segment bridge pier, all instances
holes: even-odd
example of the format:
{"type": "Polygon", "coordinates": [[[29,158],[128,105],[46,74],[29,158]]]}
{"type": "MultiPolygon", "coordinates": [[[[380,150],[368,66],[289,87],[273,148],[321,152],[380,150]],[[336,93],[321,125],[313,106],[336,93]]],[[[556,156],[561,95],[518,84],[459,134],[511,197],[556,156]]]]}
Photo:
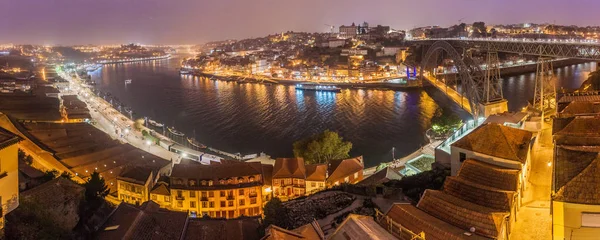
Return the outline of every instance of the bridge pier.
{"type": "Polygon", "coordinates": [[[506,112],[508,111],[508,104],[507,106],[508,101],[505,99],[500,99],[500,100],[484,103],[480,103],[479,106],[479,112],[482,117],[488,117],[495,114],[506,112]]]}

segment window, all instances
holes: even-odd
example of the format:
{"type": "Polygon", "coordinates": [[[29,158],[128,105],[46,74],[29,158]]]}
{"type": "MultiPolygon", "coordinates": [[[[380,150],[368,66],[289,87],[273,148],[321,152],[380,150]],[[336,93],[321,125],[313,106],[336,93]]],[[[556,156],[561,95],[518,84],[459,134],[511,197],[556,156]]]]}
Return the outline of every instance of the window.
{"type": "Polygon", "coordinates": [[[213,185],[213,181],[211,180],[209,180],[208,183],[209,186],[212,186],[213,185]]]}
{"type": "Polygon", "coordinates": [[[164,196],[164,201],[166,202],[170,202],[170,196],[164,196]]]}
{"type": "Polygon", "coordinates": [[[320,186],[318,187],[323,187],[324,185],[325,184],[321,182],[317,184],[320,186]]]}
{"type": "Polygon", "coordinates": [[[225,180],[222,179],[220,180],[219,181],[220,184],[225,184],[225,180]]]}
{"type": "Polygon", "coordinates": [[[189,185],[191,186],[195,186],[196,185],[196,181],[194,180],[189,180],[189,185]]]}
{"type": "Polygon", "coordinates": [[[220,191],[220,197],[225,197],[225,191],[220,191]]]}
{"type": "Polygon", "coordinates": [[[182,208],[183,206],[183,202],[181,201],[177,201],[177,207],[178,207],[182,208]]]}
{"type": "Polygon", "coordinates": [[[209,192],[209,197],[214,197],[214,192],[212,191],[209,192]]]}
{"type": "Polygon", "coordinates": [[[345,177],[344,180],[344,182],[349,182],[349,177],[345,177]]]}
{"type": "Polygon", "coordinates": [[[228,196],[233,196],[234,195],[233,190],[229,190],[228,192],[228,196]]]}
{"type": "Polygon", "coordinates": [[[220,204],[221,207],[225,207],[226,205],[225,206],[225,201],[221,201],[220,204]]]}
{"type": "Polygon", "coordinates": [[[256,204],[257,201],[256,198],[251,198],[250,200],[250,204],[256,204]]]}
{"type": "Polygon", "coordinates": [[[196,208],[196,202],[194,201],[190,201],[190,208],[196,208]]]}
{"type": "Polygon", "coordinates": [[[190,198],[194,198],[195,196],[195,191],[190,191],[189,196],[190,194],[190,198]]]}
{"type": "Polygon", "coordinates": [[[202,180],[201,183],[202,186],[204,186],[208,183],[204,180],[202,180]]]}
{"type": "Polygon", "coordinates": [[[244,189],[240,189],[239,192],[240,197],[241,196],[244,195],[244,189]]]}
{"type": "Polygon", "coordinates": [[[209,202],[209,206],[210,208],[214,208],[214,202],[210,201],[212,202],[209,202]]]}
{"type": "Polygon", "coordinates": [[[207,203],[209,202],[203,201],[202,202],[202,208],[207,208],[208,204],[207,203]]]}
{"type": "Polygon", "coordinates": [[[316,187],[316,182],[311,182],[311,187],[314,187],[312,188],[316,187]]]}
{"type": "Polygon", "coordinates": [[[182,192],[183,191],[179,190],[178,189],[177,194],[178,197],[182,197],[182,192]]]}
{"type": "Polygon", "coordinates": [[[152,195],[151,198],[152,200],[156,201],[157,200],[157,196],[156,195],[152,195]]]}
{"type": "Polygon", "coordinates": [[[228,201],[228,207],[230,207],[234,206],[234,202],[232,201],[228,201]]]}
{"type": "Polygon", "coordinates": [[[242,206],[246,205],[245,204],[244,199],[240,199],[239,201],[239,205],[242,206]]]}
{"type": "Polygon", "coordinates": [[[466,154],[461,152],[459,152],[459,160],[461,163],[465,161],[466,159],[466,154]]]}
{"type": "Polygon", "coordinates": [[[354,174],[354,179],[358,179],[358,172],[357,172],[355,173],[354,174]]]}
{"type": "Polygon", "coordinates": [[[581,223],[582,227],[592,227],[597,228],[595,227],[600,227],[600,213],[589,213],[583,212],[581,216],[581,223]]]}
{"type": "Polygon", "coordinates": [[[203,191],[201,193],[201,197],[204,198],[208,197],[207,196],[207,192],[203,191]]]}

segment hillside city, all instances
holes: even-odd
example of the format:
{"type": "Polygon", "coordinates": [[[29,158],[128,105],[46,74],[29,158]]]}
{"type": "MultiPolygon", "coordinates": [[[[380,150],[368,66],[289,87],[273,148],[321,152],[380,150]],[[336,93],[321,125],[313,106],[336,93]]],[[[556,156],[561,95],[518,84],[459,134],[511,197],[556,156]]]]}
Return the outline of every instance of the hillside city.
{"type": "MultiPolygon", "coordinates": [[[[60,46],[0,44],[0,225],[3,239],[397,239],[594,239],[600,236],[600,166],[598,134],[600,123],[600,70],[590,72],[581,86],[573,89],[555,87],[553,80],[555,68],[595,62],[600,59],[600,27],[563,26],[554,24],[532,24],[490,25],[483,22],[459,23],[450,27],[428,26],[399,31],[390,26],[362,22],[328,27],[331,31],[314,33],[288,31],[250,39],[213,41],[198,45],[152,45],[138,44],[60,46]],[[109,92],[97,87],[97,73],[108,66],[142,64],[153,72],[157,61],[171,60],[185,54],[176,70],[180,77],[200,77],[227,84],[294,87],[294,91],[313,91],[346,94],[351,90],[411,91],[424,88],[440,92],[442,98],[471,117],[465,120],[443,111],[433,113],[425,137],[428,142],[408,155],[393,155],[388,161],[375,164],[366,156],[352,154],[353,143],[337,132],[327,130],[303,139],[295,139],[290,156],[271,156],[269,152],[239,153],[216,148],[190,133],[143,114],[109,92]],[[509,111],[509,100],[501,88],[489,87],[508,75],[536,73],[535,87],[527,85],[533,96],[521,111],[509,111]],[[562,48],[545,55],[526,51],[528,44],[562,48]],[[467,77],[481,88],[467,85],[467,77]],[[519,50],[505,50],[518,43],[519,50]]],[[[143,79],[126,79],[122,85],[129,87],[143,79]]]]}

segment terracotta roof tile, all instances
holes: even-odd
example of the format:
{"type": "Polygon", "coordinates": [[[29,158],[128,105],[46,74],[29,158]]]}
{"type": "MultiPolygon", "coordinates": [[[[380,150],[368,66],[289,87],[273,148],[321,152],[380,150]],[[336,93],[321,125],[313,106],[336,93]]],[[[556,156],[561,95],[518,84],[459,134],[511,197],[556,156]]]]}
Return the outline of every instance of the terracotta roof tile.
{"type": "Polygon", "coordinates": [[[328,170],[329,176],[327,182],[331,184],[337,181],[341,181],[346,177],[363,170],[364,168],[362,156],[357,157],[343,160],[335,160],[330,162],[328,170]]]}
{"type": "Polygon", "coordinates": [[[532,138],[532,133],[524,130],[509,127],[494,123],[487,123],[477,128],[461,139],[452,144],[452,146],[500,158],[516,161],[523,163],[527,160],[527,155],[530,142],[532,138]]]}
{"type": "Polygon", "coordinates": [[[312,165],[307,165],[305,166],[306,170],[306,180],[309,181],[320,181],[324,182],[326,180],[327,170],[327,164],[310,164],[312,165]]]}
{"type": "Polygon", "coordinates": [[[476,203],[480,205],[494,209],[510,212],[513,203],[514,191],[506,191],[472,182],[456,177],[450,176],[445,179],[443,191],[448,194],[466,201],[476,203]]]}
{"type": "Polygon", "coordinates": [[[273,174],[272,179],[287,178],[292,178],[305,179],[306,175],[306,171],[303,158],[277,158],[273,170],[273,174]]]}
{"type": "Polygon", "coordinates": [[[376,185],[380,184],[385,183],[391,180],[399,180],[403,177],[400,174],[390,167],[385,168],[378,171],[372,175],[364,179],[358,183],[356,184],[367,186],[372,185],[376,185]]]}
{"type": "Polygon", "coordinates": [[[231,240],[244,239],[255,240],[259,239],[258,231],[257,230],[260,226],[257,218],[222,219],[195,219],[191,218],[188,223],[184,239],[195,240],[231,240]]]}
{"type": "MultiPolygon", "coordinates": [[[[439,219],[421,210],[410,204],[400,203],[395,203],[386,214],[386,216],[391,218],[395,222],[406,228],[416,234],[424,232],[427,240],[458,240],[467,238],[464,234],[466,231],[439,219]]],[[[471,235],[468,239],[478,240],[487,238],[477,235],[471,235]]],[[[386,222],[382,219],[381,224],[386,228],[388,227],[386,222]]]]}
{"type": "Polygon", "coordinates": [[[5,129],[0,127],[0,150],[4,148],[12,145],[17,144],[20,139],[20,137],[5,129]]]}
{"type": "Polygon", "coordinates": [[[372,216],[365,216],[351,213],[337,228],[335,232],[328,239],[337,240],[359,240],[368,239],[379,240],[394,239],[394,236],[382,227],[376,222],[374,220],[372,216]]]}
{"type": "Polygon", "coordinates": [[[600,148],[590,148],[562,146],[555,146],[555,159],[554,161],[555,169],[560,169],[560,171],[554,171],[554,191],[556,192],[564,186],[576,176],[582,172],[586,168],[597,158],[600,148]]]}
{"type": "Polygon", "coordinates": [[[132,166],[134,167],[129,167],[123,171],[121,173],[117,178],[117,179],[125,181],[139,184],[144,185],[150,176],[153,172],[153,169],[143,166],[132,166]]]}
{"type": "Polygon", "coordinates": [[[457,176],[462,179],[487,186],[497,188],[501,190],[512,191],[517,191],[519,187],[519,170],[503,168],[497,166],[471,159],[466,159],[463,163],[459,171],[457,176]]]}
{"type": "Polygon", "coordinates": [[[153,188],[150,193],[153,194],[157,194],[161,195],[170,196],[170,192],[169,188],[167,184],[163,182],[158,182],[153,188]]]}
{"type": "Polygon", "coordinates": [[[600,117],[577,117],[571,121],[561,130],[555,133],[554,136],[557,145],[600,145],[600,117]]]}
{"type": "Polygon", "coordinates": [[[504,220],[510,213],[496,210],[479,205],[460,199],[448,194],[435,190],[427,189],[424,193],[417,206],[420,209],[444,221],[467,231],[473,226],[475,229],[475,233],[486,237],[495,238],[499,238],[501,233],[504,220]]]}
{"type": "Polygon", "coordinates": [[[556,201],[585,204],[592,204],[596,205],[600,204],[600,157],[597,157],[580,172],[561,187],[553,198],[556,201]]]}
{"type": "Polygon", "coordinates": [[[186,165],[178,164],[174,166],[171,174],[171,178],[195,178],[205,180],[211,180],[216,181],[223,179],[246,176],[258,175],[262,175],[262,171],[256,169],[262,169],[261,163],[251,163],[239,162],[237,163],[206,165],[192,164],[186,165]]]}
{"type": "Polygon", "coordinates": [[[287,230],[277,226],[271,225],[267,228],[266,233],[262,240],[320,240],[325,239],[321,228],[317,221],[312,222],[292,230],[287,230]]]}
{"type": "Polygon", "coordinates": [[[596,114],[600,114],[600,105],[599,103],[580,101],[574,101],[570,103],[569,103],[566,108],[563,109],[560,113],[560,115],[569,115],[596,114]]]}

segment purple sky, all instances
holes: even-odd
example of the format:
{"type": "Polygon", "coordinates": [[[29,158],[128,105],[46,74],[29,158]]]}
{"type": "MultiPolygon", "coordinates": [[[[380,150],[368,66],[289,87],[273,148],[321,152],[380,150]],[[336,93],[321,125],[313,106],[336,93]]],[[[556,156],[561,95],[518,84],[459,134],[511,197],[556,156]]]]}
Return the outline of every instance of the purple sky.
{"type": "Polygon", "coordinates": [[[600,0],[360,0],[168,0],[0,0],[0,43],[67,44],[94,44],[135,42],[147,44],[192,44],[221,39],[255,37],[286,30],[318,32],[328,31],[326,24],[337,26],[344,24],[366,21],[373,25],[379,24],[388,25],[395,29],[408,29],[416,26],[437,25],[446,26],[458,23],[459,19],[464,18],[463,22],[471,23],[478,20],[488,23],[520,23],[525,22],[588,25],[600,25],[600,0]]]}

